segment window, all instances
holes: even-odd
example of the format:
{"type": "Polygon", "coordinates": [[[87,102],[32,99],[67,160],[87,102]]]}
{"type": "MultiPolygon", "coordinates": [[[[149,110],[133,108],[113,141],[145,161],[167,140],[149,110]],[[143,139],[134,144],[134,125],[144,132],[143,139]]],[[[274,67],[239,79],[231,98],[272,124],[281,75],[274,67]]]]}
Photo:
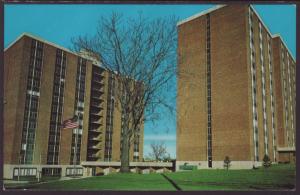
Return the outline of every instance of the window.
{"type": "Polygon", "coordinates": [[[19,168],[14,168],[13,172],[13,176],[19,176],[19,172],[20,172],[20,176],[35,176],[37,172],[37,169],[35,168],[27,168],[19,167],[21,168],[17,167],[19,168]]]}

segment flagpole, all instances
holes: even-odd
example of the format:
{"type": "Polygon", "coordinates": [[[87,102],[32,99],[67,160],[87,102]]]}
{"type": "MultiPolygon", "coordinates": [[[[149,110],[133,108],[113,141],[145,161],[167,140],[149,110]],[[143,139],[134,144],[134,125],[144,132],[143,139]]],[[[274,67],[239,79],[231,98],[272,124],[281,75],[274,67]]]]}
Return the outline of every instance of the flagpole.
{"type": "Polygon", "coordinates": [[[74,167],[73,172],[75,177],[76,164],[77,162],[77,143],[78,139],[77,141],[78,135],[78,128],[76,128],[75,131],[76,132],[75,139],[75,146],[74,151],[75,155],[74,156],[74,161],[76,162],[73,162],[74,167]]]}

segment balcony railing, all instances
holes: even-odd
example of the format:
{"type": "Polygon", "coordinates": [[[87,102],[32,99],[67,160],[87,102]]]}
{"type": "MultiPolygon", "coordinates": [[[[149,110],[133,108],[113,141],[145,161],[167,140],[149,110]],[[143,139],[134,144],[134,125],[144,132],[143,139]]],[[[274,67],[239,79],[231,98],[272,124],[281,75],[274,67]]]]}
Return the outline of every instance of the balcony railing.
{"type": "Polygon", "coordinates": [[[93,78],[92,82],[94,82],[100,84],[104,84],[104,80],[102,79],[97,78],[93,78]]]}
{"type": "Polygon", "coordinates": [[[96,154],[88,154],[88,157],[91,158],[101,158],[96,154]]]}
{"type": "Polygon", "coordinates": [[[89,146],[89,149],[96,150],[101,150],[102,149],[101,146],[95,145],[97,146],[89,146]]]}
{"type": "Polygon", "coordinates": [[[89,129],[90,132],[98,133],[102,133],[102,130],[98,129],[89,129]]]}

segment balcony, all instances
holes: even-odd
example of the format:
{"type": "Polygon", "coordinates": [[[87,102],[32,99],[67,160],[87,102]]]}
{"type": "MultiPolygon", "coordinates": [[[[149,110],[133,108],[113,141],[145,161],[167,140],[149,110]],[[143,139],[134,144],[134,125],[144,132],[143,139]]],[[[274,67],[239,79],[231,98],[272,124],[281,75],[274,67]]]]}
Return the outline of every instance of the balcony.
{"type": "Polygon", "coordinates": [[[104,78],[104,71],[99,71],[95,70],[97,71],[93,71],[94,75],[98,77],[104,78]]]}
{"type": "Polygon", "coordinates": [[[101,150],[102,149],[100,144],[92,146],[89,146],[89,149],[94,150],[101,150]]]}
{"type": "Polygon", "coordinates": [[[89,130],[94,130],[98,129],[104,125],[96,123],[91,123],[90,121],[89,126],[89,130]]]}
{"type": "Polygon", "coordinates": [[[90,121],[97,121],[101,119],[102,117],[102,116],[98,114],[96,115],[91,115],[90,117],[90,121]]]}
{"type": "Polygon", "coordinates": [[[102,110],[104,109],[100,108],[97,107],[97,109],[94,109],[94,108],[90,110],[90,113],[91,115],[101,117],[103,115],[102,110]]]}
{"type": "Polygon", "coordinates": [[[92,91],[97,92],[104,93],[104,91],[102,87],[98,88],[100,87],[92,87],[92,91]]]}
{"type": "Polygon", "coordinates": [[[93,91],[91,95],[93,98],[101,99],[101,96],[105,93],[102,91],[96,91],[93,89],[91,90],[93,91]]]}
{"type": "Polygon", "coordinates": [[[99,107],[94,107],[90,108],[90,113],[92,114],[96,114],[100,113],[103,109],[102,107],[98,108],[99,107]]]}
{"type": "Polygon", "coordinates": [[[90,132],[97,133],[101,133],[103,132],[99,129],[89,129],[90,132]]]}
{"type": "Polygon", "coordinates": [[[97,120],[90,120],[90,123],[93,124],[102,124],[100,125],[104,124],[103,119],[101,118],[97,120]]]}
{"type": "Polygon", "coordinates": [[[99,84],[105,85],[104,84],[104,80],[100,78],[95,78],[95,76],[92,80],[92,82],[99,84]]]}
{"type": "Polygon", "coordinates": [[[98,155],[94,154],[88,154],[88,158],[100,158],[98,155]]]}
{"type": "Polygon", "coordinates": [[[102,106],[103,102],[99,103],[92,101],[91,106],[97,109],[103,109],[103,104],[102,106]]]}

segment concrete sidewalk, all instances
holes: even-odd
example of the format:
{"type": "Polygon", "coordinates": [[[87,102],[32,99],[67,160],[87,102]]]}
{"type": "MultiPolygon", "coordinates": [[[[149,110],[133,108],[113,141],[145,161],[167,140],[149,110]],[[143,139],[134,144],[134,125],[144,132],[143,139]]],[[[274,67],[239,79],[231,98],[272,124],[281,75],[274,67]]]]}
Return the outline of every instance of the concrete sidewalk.
{"type": "Polygon", "coordinates": [[[27,183],[31,181],[24,181],[10,180],[5,180],[4,178],[3,183],[3,184],[16,183],[21,183],[19,184],[23,183],[27,183]]]}

